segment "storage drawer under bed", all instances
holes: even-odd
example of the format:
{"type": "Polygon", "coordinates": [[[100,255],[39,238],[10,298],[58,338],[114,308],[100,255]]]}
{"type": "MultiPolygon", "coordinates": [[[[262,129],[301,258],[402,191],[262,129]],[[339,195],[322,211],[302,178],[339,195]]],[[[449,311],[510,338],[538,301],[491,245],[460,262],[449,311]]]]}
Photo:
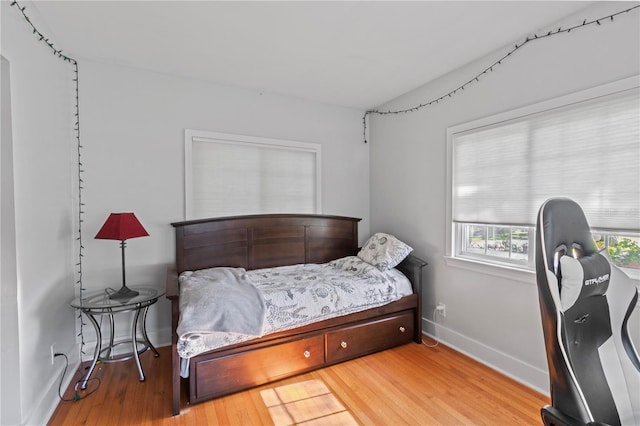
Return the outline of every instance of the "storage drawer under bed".
{"type": "Polygon", "coordinates": [[[335,363],[403,344],[412,342],[414,333],[414,319],[412,311],[389,317],[370,322],[355,325],[326,333],[326,358],[327,364],[335,363]]]}
{"type": "Polygon", "coordinates": [[[196,402],[245,389],[316,368],[324,364],[324,340],[322,334],[311,337],[225,356],[216,359],[197,361],[191,366],[196,368],[194,376],[197,379],[190,382],[191,401],[196,402]]]}

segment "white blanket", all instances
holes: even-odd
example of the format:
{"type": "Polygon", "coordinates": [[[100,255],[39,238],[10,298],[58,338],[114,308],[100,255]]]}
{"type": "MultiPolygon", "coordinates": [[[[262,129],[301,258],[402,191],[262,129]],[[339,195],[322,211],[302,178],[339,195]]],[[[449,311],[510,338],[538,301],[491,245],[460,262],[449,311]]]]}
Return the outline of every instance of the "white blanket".
{"type": "Polygon", "coordinates": [[[240,268],[212,268],[183,274],[180,278],[180,317],[177,332],[181,339],[189,339],[194,335],[214,332],[239,333],[255,337],[262,335],[266,309],[264,299],[261,293],[248,278],[244,269],[240,268]]]}

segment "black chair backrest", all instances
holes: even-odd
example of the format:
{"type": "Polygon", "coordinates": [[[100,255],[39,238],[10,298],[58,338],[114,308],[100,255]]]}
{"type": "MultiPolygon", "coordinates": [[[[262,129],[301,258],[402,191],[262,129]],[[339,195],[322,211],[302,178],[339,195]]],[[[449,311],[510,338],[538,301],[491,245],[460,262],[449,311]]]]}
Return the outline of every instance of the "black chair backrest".
{"type": "MultiPolygon", "coordinates": [[[[609,262],[607,256],[599,253],[584,213],[578,204],[569,199],[559,198],[546,201],[541,207],[538,215],[536,235],[536,267],[539,298],[550,378],[552,406],[564,414],[585,424],[594,421],[614,425],[623,423],[622,418],[640,422],[640,400],[636,403],[629,400],[627,380],[640,381],[640,361],[628,335],[627,321],[637,302],[638,292],[633,284],[629,285],[625,275],[609,262]],[[612,371],[622,374],[612,384],[612,371]],[[629,371],[635,375],[627,378],[629,371]]],[[[632,397],[638,396],[636,388],[632,397]]]]}

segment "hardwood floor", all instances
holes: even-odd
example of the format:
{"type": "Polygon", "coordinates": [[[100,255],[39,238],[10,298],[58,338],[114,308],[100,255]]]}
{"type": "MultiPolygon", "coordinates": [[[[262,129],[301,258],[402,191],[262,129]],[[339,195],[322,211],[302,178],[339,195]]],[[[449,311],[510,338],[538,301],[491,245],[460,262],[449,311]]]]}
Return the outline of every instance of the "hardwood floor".
{"type": "MultiPolygon", "coordinates": [[[[99,365],[93,373],[94,379],[87,390],[79,393],[81,399],[75,402],[61,402],[50,420],[51,425],[282,425],[301,420],[300,412],[319,417],[307,424],[419,425],[540,425],[540,408],[549,402],[548,398],[443,345],[432,348],[410,342],[406,345],[236,394],[191,406],[184,401],[180,416],[171,416],[171,394],[170,347],[159,348],[160,357],[155,359],[149,350],[140,357],[147,380],[139,383],[134,360],[99,365]],[[297,395],[302,401],[268,408],[262,395],[286,398],[297,395]],[[303,390],[287,388],[271,389],[302,382],[319,395],[311,399],[303,390]]],[[[63,397],[71,399],[74,395],[75,380],[63,397]]]]}

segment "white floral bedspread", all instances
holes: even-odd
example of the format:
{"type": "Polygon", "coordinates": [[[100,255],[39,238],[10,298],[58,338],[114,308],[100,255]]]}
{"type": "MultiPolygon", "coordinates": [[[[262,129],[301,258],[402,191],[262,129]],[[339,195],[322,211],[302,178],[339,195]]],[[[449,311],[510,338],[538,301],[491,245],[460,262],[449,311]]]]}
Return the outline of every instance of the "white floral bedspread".
{"type": "MultiPolygon", "coordinates": [[[[394,269],[382,272],[354,255],[323,264],[304,264],[247,271],[247,276],[264,296],[267,312],[262,331],[262,335],[283,331],[315,322],[384,305],[412,293],[412,288],[408,279],[401,273],[394,269]]],[[[255,338],[257,336],[234,333],[228,333],[212,330],[207,333],[190,333],[187,338],[178,338],[178,353],[183,358],[189,358],[206,351],[255,338]]],[[[180,286],[189,285],[187,280],[181,275],[180,286]]],[[[189,374],[183,371],[183,375],[189,374]]]]}

